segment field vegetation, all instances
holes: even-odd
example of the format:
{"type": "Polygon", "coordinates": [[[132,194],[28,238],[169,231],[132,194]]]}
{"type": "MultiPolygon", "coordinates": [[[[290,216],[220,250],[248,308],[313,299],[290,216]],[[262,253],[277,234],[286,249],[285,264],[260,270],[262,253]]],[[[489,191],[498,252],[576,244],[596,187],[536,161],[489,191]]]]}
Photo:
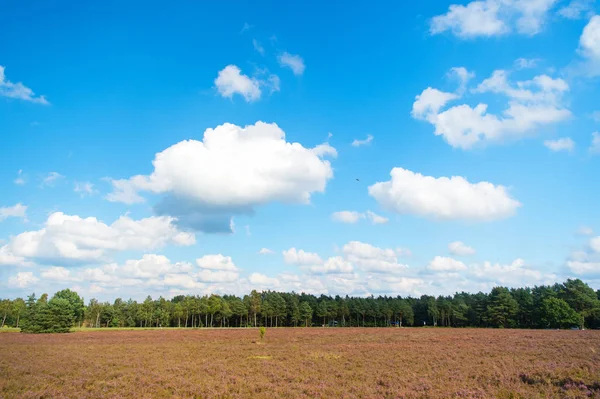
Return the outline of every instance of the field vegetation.
{"type": "Polygon", "coordinates": [[[123,331],[105,330],[62,334],[0,334],[0,398],[249,398],[504,398],[600,398],[600,331],[424,328],[268,328],[263,341],[257,329],[189,329],[123,331]]]}

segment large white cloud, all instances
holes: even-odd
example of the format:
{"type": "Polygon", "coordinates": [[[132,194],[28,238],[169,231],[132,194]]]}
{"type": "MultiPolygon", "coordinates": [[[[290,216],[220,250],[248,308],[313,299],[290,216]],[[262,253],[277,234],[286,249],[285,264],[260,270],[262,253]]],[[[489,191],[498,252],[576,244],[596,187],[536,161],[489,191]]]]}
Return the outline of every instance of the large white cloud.
{"type": "Polygon", "coordinates": [[[516,30],[519,34],[534,35],[541,31],[547,18],[548,13],[558,0],[476,0],[465,5],[455,4],[450,5],[447,13],[432,18],[430,28],[431,34],[437,34],[449,31],[458,37],[464,39],[478,37],[488,37],[504,35],[516,30]]]}
{"type": "Polygon", "coordinates": [[[488,261],[473,266],[472,274],[478,279],[482,281],[486,281],[501,285],[505,285],[513,287],[531,285],[551,284],[557,281],[557,276],[552,273],[546,273],[533,267],[527,267],[523,259],[518,258],[509,264],[494,264],[488,261]]]}
{"type": "Polygon", "coordinates": [[[49,103],[44,96],[36,96],[32,89],[24,85],[20,82],[14,83],[10,81],[6,78],[5,71],[5,67],[0,64],[0,97],[4,97],[21,100],[25,101],[47,105],[49,103]]]}
{"type": "Polygon", "coordinates": [[[26,216],[27,206],[20,203],[15,204],[17,205],[6,207],[0,207],[0,222],[10,217],[25,218],[26,216]]]}
{"type": "Polygon", "coordinates": [[[430,87],[417,96],[413,105],[412,114],[414,118],[427,121],[435,127],[434,135],[440,135],[454,148],[469,149],[477,145],[513,140],[532,134],[540,127],[568,119],[572,113],[563,106],[563,94],[569,90],[568,84],[563,79],[555,79],[545,75],[539,75],[530,80],[509,83],[507,71],[495,70],[491,76],[480,83],[472,92],[476,94],[492,93],[508,97],[508,104],[501,116],[488,112],[488,104],[480,103],[473,107],[467,104],[461,104],[442,110],[449,101],[459,99],[461,95],[454,93],[446,93],[430,87]]]}
{"type": "Polygon", "coordinates": [[[580,38],[580,52],[585,56],[595,60],[600,61],[600,15],[593,16],[585,27],[580,38]]]}
{"type": "Polygon", "coordinates": [[[76,215],[67,215],[61,212],[55,212],[49,216],[43,228],[39,230],[25,232],[11,238],[8,243],[0,251],[13,256],[22,258],[46,260],[52,260],[56,259],[93,262],[102,260],[109,254],[116,251],[135,250],[143,250],[159,248],[168,244],[183,245],[191,245],[195,243],[195,238],[193,234],[181,231],[174,225],[174,219],[166,216],[144,218],[139,220],[134,220],[127,216],[122,216],[110,225],[104,223],[93,217],[82,218],[76,215]]]}
{"type": "Polygon", "coordinates": [[[157,207],[159,213],[179,217],[181,222],[197,223],[199,229],[206,230],[202,225],[208,223],[226,225],[225,230],[229,229],[231,215],[237,213],[251,213],[254,206],[274,201],[308,204],[314,192],[324,192],[327,183],[333,176],[333,171],[325,156],[336,157],[337,151],[327,143],[311,148],[307,148],[298,143],[287,142],[284,131],[275,124],[258,122],[254,125],[242,127],[227,123],[205,131],[203,141],[191,140],[182,141],[157,154],[153,162],[154,170],[150,175],[138,175],[126,180],[113,181],[114,191],[108,199],[115,201],[126,199],[137,199],[137,191],[147,191],[168,195],[157,207]]]}
{"type": "Polygon", "coordinates": [[[240,69],[235,65],[228,65],[223,70],[219,71],[218,75],[214,82],[217,89],[222,96],[228,98],[232,98],[234,94],[239,94],[243,96],[248,103],[259,99],[261,95],[260,82],[255,78],[251,78],[246,75],[242,74],[240,69]]]}
{"type": "Polygon", "coordinates": [[[215,255],[206,255],[200,258],[196,259],[196,262],[199,267],[203,269],[223,271],[230,271],[234,272],[239,270],[235,265],[231,257],[227,256],[224,256],[220,254],[215,255]]]}
{"type": "Polygon", "coordinates": [[[426,176],[401,168],[395,168],[390,172],[391,180],[384,182],[379,182],[369,187],[369,194],[388,210],[402,214],[414,214],[435,219],[463,219],[479,221],[486,221],[506,218],[514,215],[517,209],[521,204],[516,200],[510,197],[505,187],[487,182],[471,183],[461,176],[445,177],[436,178],[431,176],[426,176]]]}

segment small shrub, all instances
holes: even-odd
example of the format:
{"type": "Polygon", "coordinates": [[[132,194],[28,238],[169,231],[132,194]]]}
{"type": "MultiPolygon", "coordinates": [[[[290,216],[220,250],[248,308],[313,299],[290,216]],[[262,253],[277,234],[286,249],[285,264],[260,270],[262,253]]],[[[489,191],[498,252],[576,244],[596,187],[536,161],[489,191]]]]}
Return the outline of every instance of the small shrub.
{"type": "Polygon", "coordinates": [[[263,340],[266,332],[266,327],[262,326],[259,329],[259,330],[261,341],[263,340]]]}

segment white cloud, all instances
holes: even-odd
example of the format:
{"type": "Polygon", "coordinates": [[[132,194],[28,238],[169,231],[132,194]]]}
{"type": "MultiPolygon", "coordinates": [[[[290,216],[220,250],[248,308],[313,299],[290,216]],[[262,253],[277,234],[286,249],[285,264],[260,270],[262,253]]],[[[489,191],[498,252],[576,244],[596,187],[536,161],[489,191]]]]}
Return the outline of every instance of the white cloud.
{"type": "Polygon", "coordinates": [[[27,288],[33,285],[39,281],[39,279],[33,275],[33,272],[18,272],[16,275],[9,278],[8,281],[9,286],[20,288],[27,288]]]}
{"type": "Polygon", "coordinates": [[[569,260],[567,263],[567,267],[574,273],[581,276],[595,276],[600,275],[600,261],[586,261],[569,260]]]}
{"type": "Polygon", "coordinates": [[[369,220],[373,224],[386,224],[389,220],[388,218],[381,216],[369,210],[364,213],[360,213],[355,211],[340,211],[332,213],[332,220],[343,223],[352,224],[356,224],[360,219],[365,219],[369,220]]]}
{"type": "Polygon", "coordinates": [[[488,112],[488,104],[478,103],[474,108],[466,104],[457,105],[440,112],[449,101],[461,98],[456,94],[442,92],[436,89],[428,88],[418,95],[413,105],[412,116],[417,119],[424,120],[435,126],[434,135],[440,135],[454,148],[469,149],[478,144],[499,142],[510,139],[517,139],[530,134],[540,127],[566,120],[571,116],[571,112],[562,105],[564,93],[570,89],[563,79],[554,79],[546,75],[539,75],[528,81],[519,81],[513,84],[508,81],[508,72],[498,69],[490,77],[479,84],[472,92],[476,94],[491,93],[500,94],[508,97],[508,104],[501,117],[488,112]]]}
{"type": "Polygon", "coordinates": [[[552,151],[556,152],[561,151],[565,151],[572,152],[575,147],[575,142],[571,138],[567,137],[568,138],[562,138],[554,140],[547,140],[543,142],[545,146],[552,151]]]}
{"type": "Polygon", "coordinates": [[[258,40],[254,39],[253,39],[252,43],[255,50],[262,55],[266,54],[265,53],[265,50],[258,40]]]}
{"type": "Polygon", "coordinates": [[[353,268],[352,264],[340,256],[328,258],[325,262],[319,265],[312,265],[303,269],[310,273],[315,274],[345,274],[353,272],[353,268]]]}
{"type": "Polygon", "coordinates": [[[251,29],[252,27],[253,29],[253,25],[248,24],[250,23],[245,22],[240,32],[240,34],[241,34],[251,29]]]}
{"type": "Polygon", "coordinates": [[[361,219],[365,217],[365,215],[361,213],[354,211],[337,211],[339,212],[334,212],[331,217],[333,221],[344,223],[353,224],[357,222],[361,219]]]}
{"type": "Polygon", "coordinates": [[[374,137],[372,135],[368,134],[366,139],[362,140],[355,139],[351,144],[354,147],[358,147],[366,145],[368,145],[372,142],[374,137]]]}
{"type": "Polygon", "coordinates": [[[94,188],[93,184],[89,182],[75,182],[74,185],[74,192],[79,193],[81,197],[85,197],[87,195],[92,195],[96,193],[97,192],[94,188]]]}
{"type": "Polygon", "coordinates": [[[259,99],[261,95],[260,84],[257,79],[248,77],[247,75],[242,74],[240,69],[235,65],[228,65],[223,70],[219,71],[218,76],[214,82],[221,96],[228,98],[232,98],[234,94],[239,94],[243,96],[248,103],[259,99]]]}
{"type": "Polygon", "coordinates": [[[0,266],[6,265],[9,266],[32,266],[32,263],[27,261],[24,257],[13,255],[15,254],[11,253],[7,245],[3,245],[5,246],[0,246],[0,266]]]}
{"type": "Polygon", "coordinates": [[[468,39],[478,37],[488,37],[504,35],[516,30],[519,34],[534,35],[542,30],[548,13],[558,0],[479,0],[470,2],[466,6],[457,4],[450,5],[446,14],[436,16],[431,20],[430,33],[434,35],[449,31],[461,39],[468,39]]]}
{"type": "Polygon", "coordinates": [[[6,78],[5,71],[5,67],[0,64],[0,97],[4,97],[26,101],[41,104],[48,105],[49,103],[44,96],[35,96],[35,93],[29,88],[25,86],[20,82],[14,83],[10,81],[6,78]]]}
{"type": "Polygon", "coordinates": [[[437,256],[428,264],[428,269],[433,271],[450,272],[462,271],[467,269],[467,266],[463,262],[447,257],[437,256]]]}
{"type": "Polygon", "coordinates": [[[131,181],[125,179],[113,180],[115,179],[106,178],[105,180],[111,183],[113,187],[113,192],[106,195],[105,197],[108,201],[113,202],[118,202],[128,204],[128,205],[145,202],[144,198],[138,194],[136,187],[131,181]]]}
{"type": "Polygon", "coordinates": [[[479,221],[487,221],[511,217],[522,204],[510,197],[505,187],[500,185],[496,186],[488,182],[471,183],[461,176],[445,177],[437,178],[423,175],[401,168],[393,168],[390,174],[392,180],[385,182],[378,182],[368,188],[369,195],[376,199],[382,206],[390,211],[402,214],[414,214],[435,219],[451,220],[456,219],[463,219],[479,221]]]}
{"type": "Polygon", "coordinates": [[[569,19],[579,19],[583,17],[590,12],[592,12],[593,4],[594,0],[571,0],[568,5],[559,9],[558,14],[563,17],[569,19]]]}
{"type": "Polygon", "coordinates": [[[394,273],[402,271],[408,268],[406,265],[398,263],[397,254],[393,249],[384,249],[365,243],[357,241],[351,241],[342,248],[346,260],[355,265],[363,271],[377,273],[394,273]]]}
{"type": "Polygon", "coordinates": [[[134,176],[129,179],[113,181],[114,192],[107,198],[114,200],[135,198],[140,190],[169,195],[157,208],[161,213],[179,217],[179,224],[188,221],[197,224],[190,227],[202,229],[205,224],[218,225],[229,229],[231,215],[235,213],[251,213],[254,207],[276,201],[287,203],[309,204],[312,193],[324,191],[327,183],[334,175],[329,161],[322,159],[327,156],[336,157],[337,151],[327,143],[311,148],[305,148],[299,143],[286,143],[285,132],[275,124],[268,124],[260,121],[253,125],[241,127],[228,123],[205,131],[203,141],[191,140],[182,141],[156,154],[153,164],[154,170],[152,174],[134,176]]]}
{"type": "Polygon", "coordinates": [[[251,285],[261,289],[277,289],[280,285],[279,279],[269,277],[263,274],[259,273],[252,273],[249,277],[249,281],[251,285]]]}
{"type": "Polygon", "coordinates": [[[590,241],[590,246],[592,250],[598,253],[600,253],[600,236],[593,238],[590,241]]]}
{"type": "Polygon", "coordinates": [[[429,87],[420,94],[416,96],[411,115],[416,119],[429,120],[432,124],[435,119],[429,119],[438,114],[439,110],[445,106],[449,102],[460,97],[456,94],[443,92],[433,88],[429,87]]]}
{"type": "Polygon", "coordinates": [[[19,169],[17,178],[14,180],[14,184],[21,185],[25,185],[26,183],[26,181],[23,175],[23,171],[19,169]]]}
{"type": "Polygon", "coordinates": [[[307,252],[303,250],[298,250],[295,248],[291,248],[288,250],[284,250],[283,255],[285,263],[300,266],[311,266],[318,265],[323,263],[323,261],[319,255],[315,253],[307,252]]]}
{"type": "Polygon", "coordinates": [[[54,172],[50,172],[47,176],[43,178],[42,185],[44,186],[48,186],[53,187],[57,181],[58,181],[64,178],[66,176],[61,175],[60,173],[54,172]]]}
{"type": "Polygon", "coordinates": [[[270,255],[275,253],[275,252],[267,248],[262,248],[258,253],[262,255],[270,255]]]}
{"type": "Polygon", "coordinates": [[[278,56],[278,60],[281,65],[289,68],[293,71],[294,75],[303,75],[305,68],[304,60],[299,55],[295,55],[285,52],[278,56]]]}
{"type": "Polygon", "coordinates": [[[42,271],[41,276],[44,280],[48,280],[61,282],[78,281],[80,280],[76,277],[74,277],[69,269],[62,267],[53,266],[42,271]]]}
{"type": "Polygon", "coordinates": [[[474,73],[469,71],[463,67],[452,67],[448,73],[449,77],[456,77],[459,81],[460,84],[458,90],[459,93],[463,93],[465,91],[469,81],[475,77],[474,73]]]}
{"type": "Polygon", "coordinates": [[[600,132],[594,132],[592,135],[592,141],[589,150],[592,154],[600,154],[600,132]]]}
{"type": "Polygon", "coordinates": [[[580,235],[585,236],[589,236],[594,234],[593,229],[587,226],[582,226],[577,230],[577,234],[580,235]]]}
{"type": "Polygon", "coordinates": [[[596,60],[600,60],[600,15],[593,16],[585,27],[580,38],[580,52],[585,56],[596,60]]]}
{"type": "Polygon", "coordinates": [[[459,241],[456,241],[449,244],[448,247],[449,250],[453,255],[462,256],[472,255],[476,253],[475,249],[459,241]]]}
{"type": "Polygon", "coordinates": [[[520,58],[514,61],[515,68],[520,70],[525,69],[535,68],[536,67],[539,60],[537,59],[520,58]]]}
{"type": "Polygon", "coordinates": [[[0,222],[10,217],[26,218],[27,206],[20,203],[17,203],[16,205],[8,207],[0,207],[0,222]]]}
{"type": "Polygon", "coordinates": [[[195,235],[178,230],[173,224],[174,219],[166,216],[145,218],[140,220],[134,220],[126,216],[122,216],[110,225],[104,223],[93,217],[83,218],[76,215],[67,215],[61,212],[56,212],[49,216],[43,229],[25,232],[11,238],[8,244],[4,247],[6,251],[14,256],[19,257],[45,260],[54,259],[60,259],[78,261],[100,261],[109,253],[117,251],[134,250],[144,250],[162,247],[167,244],[184,245],[191,245],[195,243],[195,235]]]}
{"type": "Polygon", "coordinates": [[[372,224],[384,224],[388,222],[389,220],[388,218],[384,217],[374,213],[374,212],[368,210],[366,213],[366,217],[370,220],[372,224]]]}
{"type": "Polygon", "coordinates": [[[231,257],[227,256],[224,256],[220,254],[214,255],[206,255],[201,258],[196,259],[196,262],[199,267],[203,269],[215,270],[224,271],[230,271],[234,272],[239,270],[238,269],[233,262],[231,257]]]}
{"type": "Polygon", "coordinates": [[[526,267],[524,259],[517,259],[507,265],[497,264],[493,264],[487,261],[480,265],[475,265],[472,271],[473,275],[480,280],[492,282],[496,284],[512,286],[524,286],[532,284],[540,285],[541,284],[550,284],[556,282],[556,275],[552,274],[545,274],[538,270],[526,267]]]}

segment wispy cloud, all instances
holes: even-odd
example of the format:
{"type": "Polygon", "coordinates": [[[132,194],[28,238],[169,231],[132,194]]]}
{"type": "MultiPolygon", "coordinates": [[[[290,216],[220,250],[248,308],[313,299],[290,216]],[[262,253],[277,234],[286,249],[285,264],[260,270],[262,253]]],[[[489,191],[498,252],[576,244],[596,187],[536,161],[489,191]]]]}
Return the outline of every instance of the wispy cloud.
{"type": "Polygon", "coordinates": [[[58,181],[66,177],[62,175],[57,172],[51,172],[43,179],[42,184],[42,186],[46,186],[53,187],[56,183],[58,181]]]}
{"type": "Polygon", "coordinates": [[[25,185],[26,183],[25,176],[24,178],[23,171],[21,170],[18,171],[18,175],[17,177],[14,181],[15,184],[20,185],[25,185]]]}
{"type": "Polygon", "coordinates": [[[98,192],[94,189],[94,186],[93,184],[89,182],[75,182],[74,185],[74,192],[79,193],[82,198],[86,196],[91,196],[98,192]]]}
{"type": "Polygon", "coordinates": [[[258,40],[254,39],[253,40],[253,46],[256,51],[262,55],[266,54],[265,53],[265,50],[263,46],[262,46],[258,40]]]}
{"type": "Polygon", "coordinates": [[[369,134],[366,139],[362,140],[355,139],[351,144],[354,147],[358,147],[366,145],[368,145],[372,142],[374,138],[373,136],[369,134]]]}
{"type": "Polygon", "coordinates": [[[44,96],[36,96],[32,89],[28,88],[20,82],[14,83],[10,81],[6,78],[5,71],[5,67],[0,64],[0,97],[4,97],[16,99],[30,102],[48,105],[49,103],[44,96]]]}
{"type": "Polygon", "coordinates": [[[281,65],[289,68],[293,71],[294,75],[298,76],[303,74],[305,70],[305,64],[303,58],[298,55],[294,55],[287,52],[285,52],[278,56],[278,60],[281,65]]]}

